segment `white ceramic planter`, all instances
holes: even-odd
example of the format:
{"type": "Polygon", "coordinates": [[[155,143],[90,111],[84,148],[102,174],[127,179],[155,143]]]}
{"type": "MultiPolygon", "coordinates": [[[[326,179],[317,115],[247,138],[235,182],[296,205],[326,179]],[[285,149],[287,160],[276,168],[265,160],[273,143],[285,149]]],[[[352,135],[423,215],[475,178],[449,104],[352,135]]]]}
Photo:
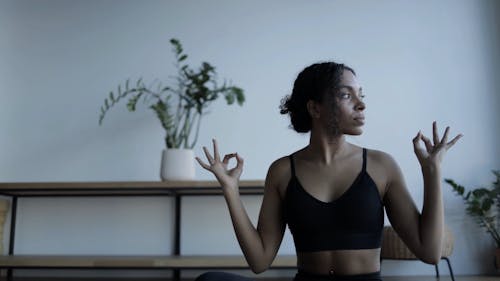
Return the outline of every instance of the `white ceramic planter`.
{"type": "Polygon", "coordinates": [[[181,180],[195,180],[195,164],[194,153],[192,149],[164,149],[162,155],[162,157],[160,174],[162,181],[181,180]]]}

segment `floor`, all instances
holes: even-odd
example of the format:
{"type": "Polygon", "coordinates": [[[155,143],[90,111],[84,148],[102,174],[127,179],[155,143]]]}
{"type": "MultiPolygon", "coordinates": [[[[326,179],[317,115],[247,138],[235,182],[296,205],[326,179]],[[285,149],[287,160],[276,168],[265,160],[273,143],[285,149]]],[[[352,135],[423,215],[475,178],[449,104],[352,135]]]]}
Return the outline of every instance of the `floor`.
{"type": "MultiPolygon", "coordinates": [[[[114,278],[60,278],[42,278],[44,279],[36,278],[16,278],[12,280],[15,281],[70,281],[134,281],[172,281],[167,279],[149,278],[150,279],[122,278],[118,279],[114,278]]],[[[451,281],[451,278],[447,277],[442,277],[438,279],[434,276],[410,276],[412,277],[404,276],[388,276],[383,278],[384,281],[451,281]]],[[[456,276],[455,281],[500,281],[500,275],[496,276],[456,276]]],[[[290,279],[272,278],[264,278],[260,279],[255,280],[257,281],[290,281],[290,279]]],[[[192,279],[182,279],[182,281],[192,281],[192,279]]]]}
{"type": "MultiPolygon", "coordinates": [[[[396,276],[390,276],[382,278],[385,281],[438,281],[436,280],[443,281],[451,281],[451,278],[447,277],[436,278],[435,276],[420,276],[416,277],[396,276]]],[[[455,276],[455,281],[500,281],[500,275],[496,276],[455,276]]]]}

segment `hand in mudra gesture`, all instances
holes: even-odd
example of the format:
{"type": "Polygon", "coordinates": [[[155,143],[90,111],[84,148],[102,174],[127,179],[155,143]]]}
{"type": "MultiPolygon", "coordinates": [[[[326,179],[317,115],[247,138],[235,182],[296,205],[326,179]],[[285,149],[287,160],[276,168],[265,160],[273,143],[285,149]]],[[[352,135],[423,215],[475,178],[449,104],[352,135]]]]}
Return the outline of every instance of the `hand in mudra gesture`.
{"type": "Polygon", "coordinates": [[[203,161],[198,157],[194,157],[202,167],[207,170],[213,173],[223,188],[230,188],[234,190],[238,190],[238,182],[243,169],[243,159],[236,153],[226,154],[222,160],[222,162],[220,158],[217,143],[215,139],[213,139],[213,146],[214,152],[213,157],[205,146],[203,148],[205,154],[208,162],[208,164],[203,161]],[[237,162],[236,167],[229,169],[228,166],[229,160],[232,158],[236,158],[237,162]]]}
{"type": "Polygon", "coordinates": [[[444,134],[441,140],[439,138],[436,122],[434,120],[433,125],[433,140],[432,142],[419,131],[417,135],[413,140],[414,150],[419,162],[422,167],[436,166],[440,164],[447,150],[453,146],[462,136],[462,134],[458,135],[450,141],[448,142],[449,127],[446,127],[444,134]],[[422,140],[425,145],[424,148],[420,146],[419,140],[422,140]]]}

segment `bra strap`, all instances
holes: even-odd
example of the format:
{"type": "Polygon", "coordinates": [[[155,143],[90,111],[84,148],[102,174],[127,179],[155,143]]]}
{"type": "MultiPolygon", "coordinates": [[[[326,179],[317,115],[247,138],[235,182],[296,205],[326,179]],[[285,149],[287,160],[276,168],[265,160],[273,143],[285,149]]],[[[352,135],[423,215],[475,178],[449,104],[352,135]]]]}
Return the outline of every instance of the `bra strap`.
{"type": "Polygon", "coordinates": [[[363,159],[362,170],[363,172],[366,171],[367,154],[367,152],[366,148],[363,148],[363,159]]]}
{"type": "Polygon", "coordinates": [[[290,154],[289,157],[290,158],[291,170],[292,177],[295,177],[295,173],[294,160],[293,154],[290,154]]]}

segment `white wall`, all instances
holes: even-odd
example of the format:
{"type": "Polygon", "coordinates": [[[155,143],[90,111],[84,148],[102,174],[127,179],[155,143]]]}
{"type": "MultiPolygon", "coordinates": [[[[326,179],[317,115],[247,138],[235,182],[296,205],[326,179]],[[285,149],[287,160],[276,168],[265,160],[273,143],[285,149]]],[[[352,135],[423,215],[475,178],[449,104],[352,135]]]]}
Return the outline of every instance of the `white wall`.
{"type": "MultiPolygon", "coordinates": [[[[99,107],[108,93],[127,78],[165,79],[173,73],[173,58],[168,40],[173,37],[180,39],[194,66],[205,60],[217,66],[220,77],[226,77],[245,90],[247,101],[242,109],[217,103],[204,121],[196,151],[216,136],[223,152],[238,151],[245,159],[244,179],[263,179],[270,162],[307,144],[308,137],[298,135],[288,128],[288,120],[277,111],[281,98],[290,92],[295,77],[303,67],[321,60],[338,60],[354,67],[367,95],[367,123],[364,135],[350,139],[356,144],[389,152],[399,162],[415,201],[422,205],[422,183],[420,171],[412,150],[411,138],[421,129],[429,135],[432,120],[437,120],[441,128],[450,124],[453,135],[461,131],[466,136],[448,154],[443,165],[443,174],[468,186],[488,185],[492,180],[491,169],[500,168],[500,150],[496,140],[500,137],[499,120],[500,22],[500,3],[493,1],[448,0],[439,1],[125,1],[0,0],[0,181],[70,181],[157,180],[163,132],[152,112],[143,108],[133,114],[126,112],[124,104],[112,110],[101,127],[97,125],[99,107]]],[[[171,253],[171,224],[169,198],[109,198],[59,199],[23,199],[20,203],[20,221],[16,245],[18,253],[77,253],[154,254],[171,253]]],[[[222,198],[194,198],[187,198],[184,206],[183,253],[240,253],[222,198]]],[[[493,242],[464,212],[462,201],[443,185],[447,223],[453,229],[456,239],[452,261],[456,274],[492,273],[493,242]]],[[[405,263],[383,262],[384,275],[409,275],[434,274],[433,267],[413,262],[405,263]]],[[[260,205],[260,196],[244,200],[254,221],[260,205]]],[[[295,252],[288,232],[280,253],[295,252]]],[[[198,168],[197,179],[213,179],[210,175],[198,168]]],[[[443,264],[441,274],[448,274],[443,264]]]]}

